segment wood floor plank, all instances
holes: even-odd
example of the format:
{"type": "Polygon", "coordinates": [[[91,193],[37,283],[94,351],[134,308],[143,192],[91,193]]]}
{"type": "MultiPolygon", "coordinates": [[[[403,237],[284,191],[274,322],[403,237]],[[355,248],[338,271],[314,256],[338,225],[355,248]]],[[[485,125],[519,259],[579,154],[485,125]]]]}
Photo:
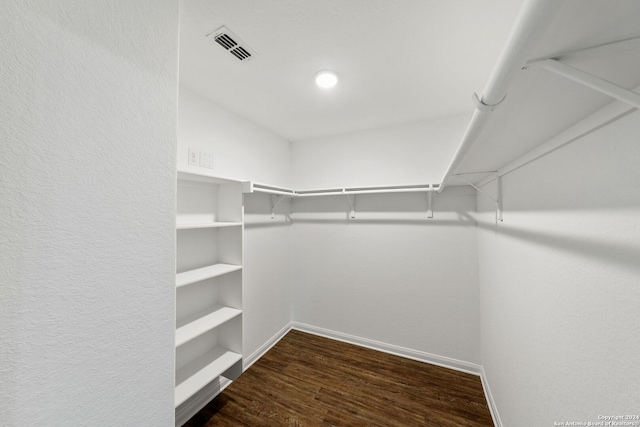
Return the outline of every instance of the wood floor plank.
{"type": "Polygon", "coordinates": [[[184,427],[241,426],[261,427],[286,426],[430,426],[447,427],[451,426],[488,427],[493,426],[480,380],[477,376],[431,365],[325,338],[292,330],[249,369],[187,423],[184,427]]]}
{"type": "Polygon", "coordinates": [[[419,413],[408,411],[394,404],[394,402],[386,401],[378,396],[366,395],[355,395],[347,390],[340,392],[332,390],[321,389],[315,399],[329,410],[333,409],[334,413],[339,414],[342,419],[353,419],[364,420],[371,424],[379,424],[383,426],[394,427],[402,427],[408,425],[420,425],[423,420],[423,416],[419,413]],[[347,400],[350,405],[343,405],[347,400]]]}

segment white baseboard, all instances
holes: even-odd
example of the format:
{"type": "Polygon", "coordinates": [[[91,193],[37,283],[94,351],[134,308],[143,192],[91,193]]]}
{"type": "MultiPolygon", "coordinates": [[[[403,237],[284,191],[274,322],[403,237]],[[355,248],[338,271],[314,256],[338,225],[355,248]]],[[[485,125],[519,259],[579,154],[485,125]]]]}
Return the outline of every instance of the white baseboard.
{"type": "Polygon", "coordinates": [[[480,376],[484,392],[495,427],[502,427],[503,425],[500,418],[495,401],[494,401],[488,381],[483,367],[481,365],[481,372],[480,376]]]}
{"type": "Polygon", "coordinates": [[[471,374],[480,376],[482,371],[481,365],[451,358],[411,349],[351,335],[310,325],[297,322],[291,322],[293,329],[313,334],[359,346],[403,357],[414,360],[471,374]]]}
{"type": "Polygon", "coordinates": [[[245,371],[264,355],[268,351],[288,333],[291,329],[291,321],[260,347],[252,354],[243,361],[243,371],[245,371]]]}

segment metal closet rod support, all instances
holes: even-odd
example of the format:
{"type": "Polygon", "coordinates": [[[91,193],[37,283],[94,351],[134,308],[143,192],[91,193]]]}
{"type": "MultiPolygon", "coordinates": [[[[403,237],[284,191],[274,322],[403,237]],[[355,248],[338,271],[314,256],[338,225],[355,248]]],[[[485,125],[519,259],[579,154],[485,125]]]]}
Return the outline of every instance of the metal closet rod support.
{"type": "Polygon", "coordinates": [[[637,93],[604,79],[568,65],[555,59],[548,59],[528,64],[523,68],[527,70],[536,69],[543,69],[552,72],[568,79],[605,94],[636,108],[640,108],[640,94],[637,93]]]}
{"type": "Polygon", "coordinates": [[[278,195],[272,194],[271,197],[271,219],[275,219],[275,209],[277,206],[286,196],[282,195],[278,195]]]}
{"type": "Polygon", "coordinates": [[[454,174],[453,175],[461,179],[471,186],[479,192],[487,197],[493,201],[496,205],[496,219],[501,222],[503,221],[502,193],[502,182],[501,177],[497,171],[483,171],[481,172],[473,172],[454,174]],[[497,181],[496,196],[495,198],[490,195],[478,186],[466,179],[463,175],[468,175],[470,174],[491,174],[495,176],[495,180],[497,181]]]}

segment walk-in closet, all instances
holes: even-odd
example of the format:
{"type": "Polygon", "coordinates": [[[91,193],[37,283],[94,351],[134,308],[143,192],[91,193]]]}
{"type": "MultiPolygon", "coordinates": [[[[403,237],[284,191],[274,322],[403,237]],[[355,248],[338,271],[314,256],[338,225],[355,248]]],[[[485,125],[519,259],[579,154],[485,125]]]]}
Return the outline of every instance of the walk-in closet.
{"type": "Polygon", "coordinates": [[[0,8],[0,240],[0,425],[5,426],[395,426],[640,426],[640,93],[640,2],[633,0],[219,0],[61,1],[10,1],[0,8]]]}

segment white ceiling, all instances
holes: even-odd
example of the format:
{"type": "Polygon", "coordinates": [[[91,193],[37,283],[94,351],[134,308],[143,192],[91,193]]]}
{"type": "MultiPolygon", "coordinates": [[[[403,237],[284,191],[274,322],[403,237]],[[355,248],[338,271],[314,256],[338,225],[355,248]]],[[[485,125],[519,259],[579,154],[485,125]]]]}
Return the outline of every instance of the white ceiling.
{"type": "Polygon", "coordinates": [[[445,116],[473,112],[472,92],[481,93],[504,44],[521,4],[521,0],[227,0],[181,0],[180,80],[181,84],[246,118],[291,141],[297,141],[445,116]],[[224,24],[258,54],[251,62],[240,62],[204,36],[224,24]],[[313,83],[314,74],[321,69],[332,69],[341,76],[337,87],[329,91],[318,88],[313,83]]]}

